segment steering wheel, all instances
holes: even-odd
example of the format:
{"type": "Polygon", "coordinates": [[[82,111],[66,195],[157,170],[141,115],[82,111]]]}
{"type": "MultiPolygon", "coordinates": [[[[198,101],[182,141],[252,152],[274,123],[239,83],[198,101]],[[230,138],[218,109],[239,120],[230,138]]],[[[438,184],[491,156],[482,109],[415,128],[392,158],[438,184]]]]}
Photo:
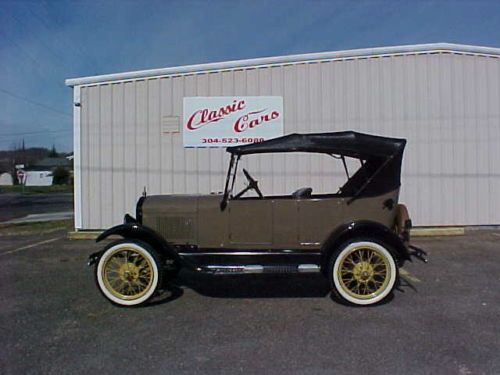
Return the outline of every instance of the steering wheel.
{"type": "Polygon", "coordinates": [[[259,198],[263,199],[264,197],[260,190],[258,186],[258,182],[254,179],[252,177],[247,170],[243,168],[243,172],[249,183],[247,187],[235,196],[236,199],[240,197],[248,191],[248,190],[253,189],[258,194],[259,198]]]}

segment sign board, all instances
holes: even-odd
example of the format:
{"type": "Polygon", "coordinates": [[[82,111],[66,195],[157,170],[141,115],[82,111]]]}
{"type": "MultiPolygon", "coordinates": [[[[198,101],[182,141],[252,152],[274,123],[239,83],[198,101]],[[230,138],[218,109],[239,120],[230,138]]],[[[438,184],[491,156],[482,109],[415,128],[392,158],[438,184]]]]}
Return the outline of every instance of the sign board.
{"type": "Polygon", "coordinates": [[[185,97],[183,103],[183,127],[182,125],[184,147],[225,147],[258,142],[278,137],[283,135],[283,116],[283,98],[279,96],[239,96],[237,97],[185,97]]]}
{"type": "Polygon", "coordinates": [[[19,169],[16,171],[16,175],[20,184],[22,184],[26,181],[24,181],[25,175],[26,175],[24,171],[20,169],[19,169]]]}

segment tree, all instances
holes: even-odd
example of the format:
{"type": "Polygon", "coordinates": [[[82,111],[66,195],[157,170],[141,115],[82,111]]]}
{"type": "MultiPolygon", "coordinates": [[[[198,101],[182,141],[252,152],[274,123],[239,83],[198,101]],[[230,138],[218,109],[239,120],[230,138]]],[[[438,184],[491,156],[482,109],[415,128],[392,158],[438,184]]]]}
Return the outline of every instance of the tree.
{"type": "Polygon", "coordinates": [[[49,153],[48,157],[53,158],[54,158],[59,156],[56,150],[55,145],[53,145],[51,151],[49,153]]]}
{"type": "Polygon", "coordinates": [[[52,174],[53,174],[53,184],[55,185],[59,185],[68,184],[69,182],[70,173],[69,172],[66,168],[60,166],[55,168],[52,174]]]}

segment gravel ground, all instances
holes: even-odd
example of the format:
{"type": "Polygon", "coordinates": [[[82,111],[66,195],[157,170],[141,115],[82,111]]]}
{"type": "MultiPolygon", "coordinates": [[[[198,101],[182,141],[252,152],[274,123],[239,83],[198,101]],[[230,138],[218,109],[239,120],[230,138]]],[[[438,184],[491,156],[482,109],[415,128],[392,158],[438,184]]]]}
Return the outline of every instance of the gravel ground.
{"type": "Polygon", "coordinates": [[[320,275],[255,275],[210,277],[182,271],[171,290],[164,293],[151,305],[141,308],[124,309],[113,306],[99,294],[94,284],[93,273],[85,264],[88,255],[100,247],[91,241],[68,241],[64,232],[54,232],[44,235],[0,236],[0,374],[114,373],[182,374],[187,373],[220,374],[246,373],[347,374],[498,374],[500,370],[500,232],[471,232],[461,237],[418,238],[414,242],[429,252],[429,265],[416,261],[405,266],[403,285],[390,302],[376,307],[362,308],[347,307],[332,301],[326,281],[320,275]]]}

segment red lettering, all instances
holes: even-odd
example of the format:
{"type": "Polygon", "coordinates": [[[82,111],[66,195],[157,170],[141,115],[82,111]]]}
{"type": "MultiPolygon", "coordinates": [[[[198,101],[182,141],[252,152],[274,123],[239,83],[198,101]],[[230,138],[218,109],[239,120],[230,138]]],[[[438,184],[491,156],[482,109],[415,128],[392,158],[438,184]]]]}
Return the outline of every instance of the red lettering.
{"type": "Polygon", "coordinates": [[[243,131],[246,130],[247,127],[246,122],[248,119],[248,114],[246,114],[237,119],[234,125],[234,131],[238,133],[243,131]]]}
{"type": "Polygon", "coordinates": [[[200,121],[195,124],[193,123],[195,118],[198,114],[202,112],[200,109],[192,114],[188,120],[187,124],[186,124],[188,129],[191,130],[195,130],[199,127],[200,121]]]}
{"type": "Polygon", "coordinates": [[[216,111],[210,111],[209,114],[208,118],[208,122],[210,122],[220,119],[219,115],[218,117],[216,111]]]}
{"type": "Polygon", "coordinates": [[[279,112],[275,111],[265,114],[261,115],[256,118],[250,118],[254,115],[256,115],[266,111],[267,109],[262,110],[250,112],[238,118],[234,124],[233,128],[235,132],[240,133],[250,128],[250,129],[260,125],[265,122],[272,121],[280,116],[279,112]]]}
{"type": "Polygon", "coordinates": [[[250,128],[253,128],[261,123],[262,119],[260,122],[258,119],[255,119],[251,121],[250,122],[248,127],[250,128]]]}
{"type": "MultiPolygon", "coordinates": [[[[221,120],[226,116],[242,110],[247,106],[244,100],[233,100],[233,103],[219,108],[220,109],[212,110],[206,108],[195,111],[189,118],[186,125],[189,130],[195,130],[210,123],[213,123],[221,120]]],[[[261,110],[250,112],[239,117],[235,122],[233,128],[236,133],[240,133],[248,129],[254,128],[262,124],[277,119],[281,115],[276,110],[266,114],[267,109],[263,109],[261,110]]]]}
{"type": "Polygon", "coordinates": [[[247,106],[244,100],[233,100],[233,103],[220,108],[217,110],[201,109],[194,112],[189,118],[186,125],[189,130],[195,130],[201,127],[210,123],[216,122],[222,119],[226,116],[234,112],[242,110],[247,106]]]}

